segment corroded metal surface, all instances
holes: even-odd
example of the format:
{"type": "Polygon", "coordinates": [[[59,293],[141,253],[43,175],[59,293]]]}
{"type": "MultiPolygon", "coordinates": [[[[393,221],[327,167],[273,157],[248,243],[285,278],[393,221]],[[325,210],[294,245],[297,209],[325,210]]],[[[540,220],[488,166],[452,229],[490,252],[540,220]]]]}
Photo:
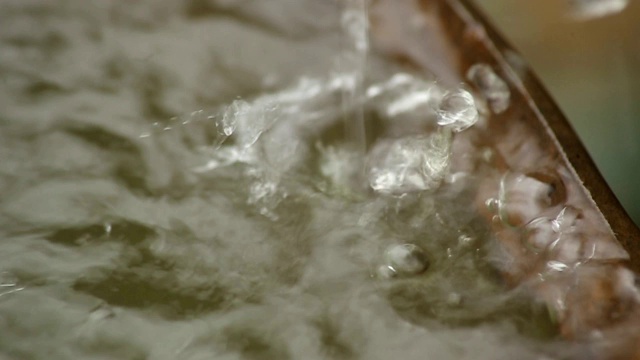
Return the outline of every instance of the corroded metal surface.
{"type": "Polygon", "coordinates": [[[479,180],[476,206],[491,225],[498,244],[497,265],[508,287],[524,289],[536,300],[546,304],[557,321],[559,332],[563,337],[593,344],[592,350],[597,358],[640,358],[640,347],[635,336],[640,330],[640,297],[632,271],[640,272],[640,231],[629,217],[604,180],[570,124],[523,59],[504,39],[469,0],[392,1],[387,11],[374,12],[373,33],[383,51],[411,66],[433,72],[447,86],[466,80],[466,74],[474,64],[486,64],[508,83],[511,93],[511,104],[506,111],[489,114],[485,123],[457,138],[456,143],[469,151],[488,149],[492,155],[486,164],[472,164],[464,159],[454,160],[453,171],[476,171],[483,167],[489,175],[479,180]],[[568,239],[561,240],[559,233],[546,235],[543,250],[528,249],[525,239],[537,221],[550,221],[564,215],[565,210],[574,213],[575,227],[568,239]],[[529,205],[537,183],[544,183],[550,190],[544,196],[550,211],[535,209],[529,205]],[[495,201],[509,191],[517,201],[505,214],[487,206],[487,200],[495,201]],[[446,41],[438,40],[437,32],[445,35],[446,41]],[[440,58],[440,62],[429,61],[435,54],[440,58]]]}
{"type": "MultiPolygon", "coordinates": [[[[535,75],[513,48],[498,32],[469,0],[452,0],[440,9],[451,38],[464,41],[456,41],[460,46],[460,71],[478,61],[492,62],[501,68],[511,82],[525,98],[527,107],[520,112],[532,114],[527,119],[536,136],[544,139],[546,149],[549,153],[558,154],[560,160],[575,172],[572,180],[585,191],[592,200],[594,208],[603,216],[618,240],[629,253],[629,266],[636,272],[640,271],[640,230],[630,218],[600,173],[571,125],[535,75]]],[[[500,127],[509,123],[497,123],[493,126],[500,127]]]]}

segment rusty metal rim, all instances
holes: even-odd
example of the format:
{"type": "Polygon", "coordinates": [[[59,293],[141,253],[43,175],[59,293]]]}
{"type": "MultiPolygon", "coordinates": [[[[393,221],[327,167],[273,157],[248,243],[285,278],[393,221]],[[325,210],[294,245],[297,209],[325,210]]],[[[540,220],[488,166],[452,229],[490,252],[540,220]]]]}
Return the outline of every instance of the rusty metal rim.
{"type": "Polygon", "coordinates": [[[474,24],[481,27],[485,35],[483,40],[484,44],[494,57],[497,62],[509,76],[511,81],[526,97],[531,107],[536,113],[540,125],[548,131],[550,136],[557,145],[558,149],[590,198],[601,213],[619,242],[629,252],[630,260],[628,266],[637,273],[640,272],[640,230],[628,215],[603,177],[573,128],[561,110],[544,87],[538,78],[527,65],[522,69],[515,69],[507,60],[506,53],[519,54],[515,49],[491,23],[486,15],[470,0],[448,0],[449,6],[468,24],[474,24]]]}

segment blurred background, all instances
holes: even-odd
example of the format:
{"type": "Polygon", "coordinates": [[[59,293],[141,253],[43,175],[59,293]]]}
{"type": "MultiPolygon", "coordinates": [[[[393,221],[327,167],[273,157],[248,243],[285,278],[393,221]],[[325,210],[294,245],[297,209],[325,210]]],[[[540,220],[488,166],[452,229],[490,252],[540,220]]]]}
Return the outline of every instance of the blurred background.
{"type": "MultiPolygon", "coordinates": [[[[621,0],[538,0],[534,1],[512,0],[475,0],[501,32],[523,55],[569,119],[607,181],[636,224],[640,224],[640,113],[640,1],[630,0],[622,11],[606,14],[576,14],[579,3],[598,3],[615,7],[626,2],[621,0]]],[[[589,8],[597,13],[597,8],[589,8]]]]}

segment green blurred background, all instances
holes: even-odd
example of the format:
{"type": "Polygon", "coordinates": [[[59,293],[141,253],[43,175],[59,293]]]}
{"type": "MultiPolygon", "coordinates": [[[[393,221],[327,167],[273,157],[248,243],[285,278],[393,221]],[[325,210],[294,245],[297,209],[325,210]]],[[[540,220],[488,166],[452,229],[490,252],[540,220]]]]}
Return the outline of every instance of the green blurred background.
{"type": "Polygon", "coordinates": [[[632,0],[624,11],[606,16],[579,20],[572,16],[569,0],[475,0],[503,34],[524,56],[572,123],[608,183],[636,223],[640,225],[640,186],[638,179],[640,172],[640,1],[632,0]]]}

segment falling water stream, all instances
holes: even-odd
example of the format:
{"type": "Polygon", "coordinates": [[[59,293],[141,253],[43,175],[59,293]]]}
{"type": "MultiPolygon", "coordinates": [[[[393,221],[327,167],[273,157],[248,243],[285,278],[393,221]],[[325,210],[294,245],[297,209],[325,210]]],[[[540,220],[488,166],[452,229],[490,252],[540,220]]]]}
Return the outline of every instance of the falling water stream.
{"type": "MultiPolygon", "coordinates": [[[[304,0],[253,1],[115,2],[63,0],[0,3],[0,105],[0,312],[0,359],[547,359],[572,355],[577,350],[556,337],[554,311],[526,296],[522,289],[506,290],[489,256],[495,251],[494,235],[473,208],[477,179],[487,174],[451,172],[458,136],[481,125],[490,112],[500,113],[509,107],[509,88],[488,66],[480,64],[467,75],[476,92],[466,85],[446,87],[430,74],[390,62],[369,44],[367,0],[328,1],[304,0]]],[[[501,214],[519,206],[505,195],[491,206],[501,214]]],[[[544,204],[551,185],[540,176],[535,184],[544,204]]],[[[471,162],[485,162],[487,151],[474,151],[461,158],[471,162]]]]}

